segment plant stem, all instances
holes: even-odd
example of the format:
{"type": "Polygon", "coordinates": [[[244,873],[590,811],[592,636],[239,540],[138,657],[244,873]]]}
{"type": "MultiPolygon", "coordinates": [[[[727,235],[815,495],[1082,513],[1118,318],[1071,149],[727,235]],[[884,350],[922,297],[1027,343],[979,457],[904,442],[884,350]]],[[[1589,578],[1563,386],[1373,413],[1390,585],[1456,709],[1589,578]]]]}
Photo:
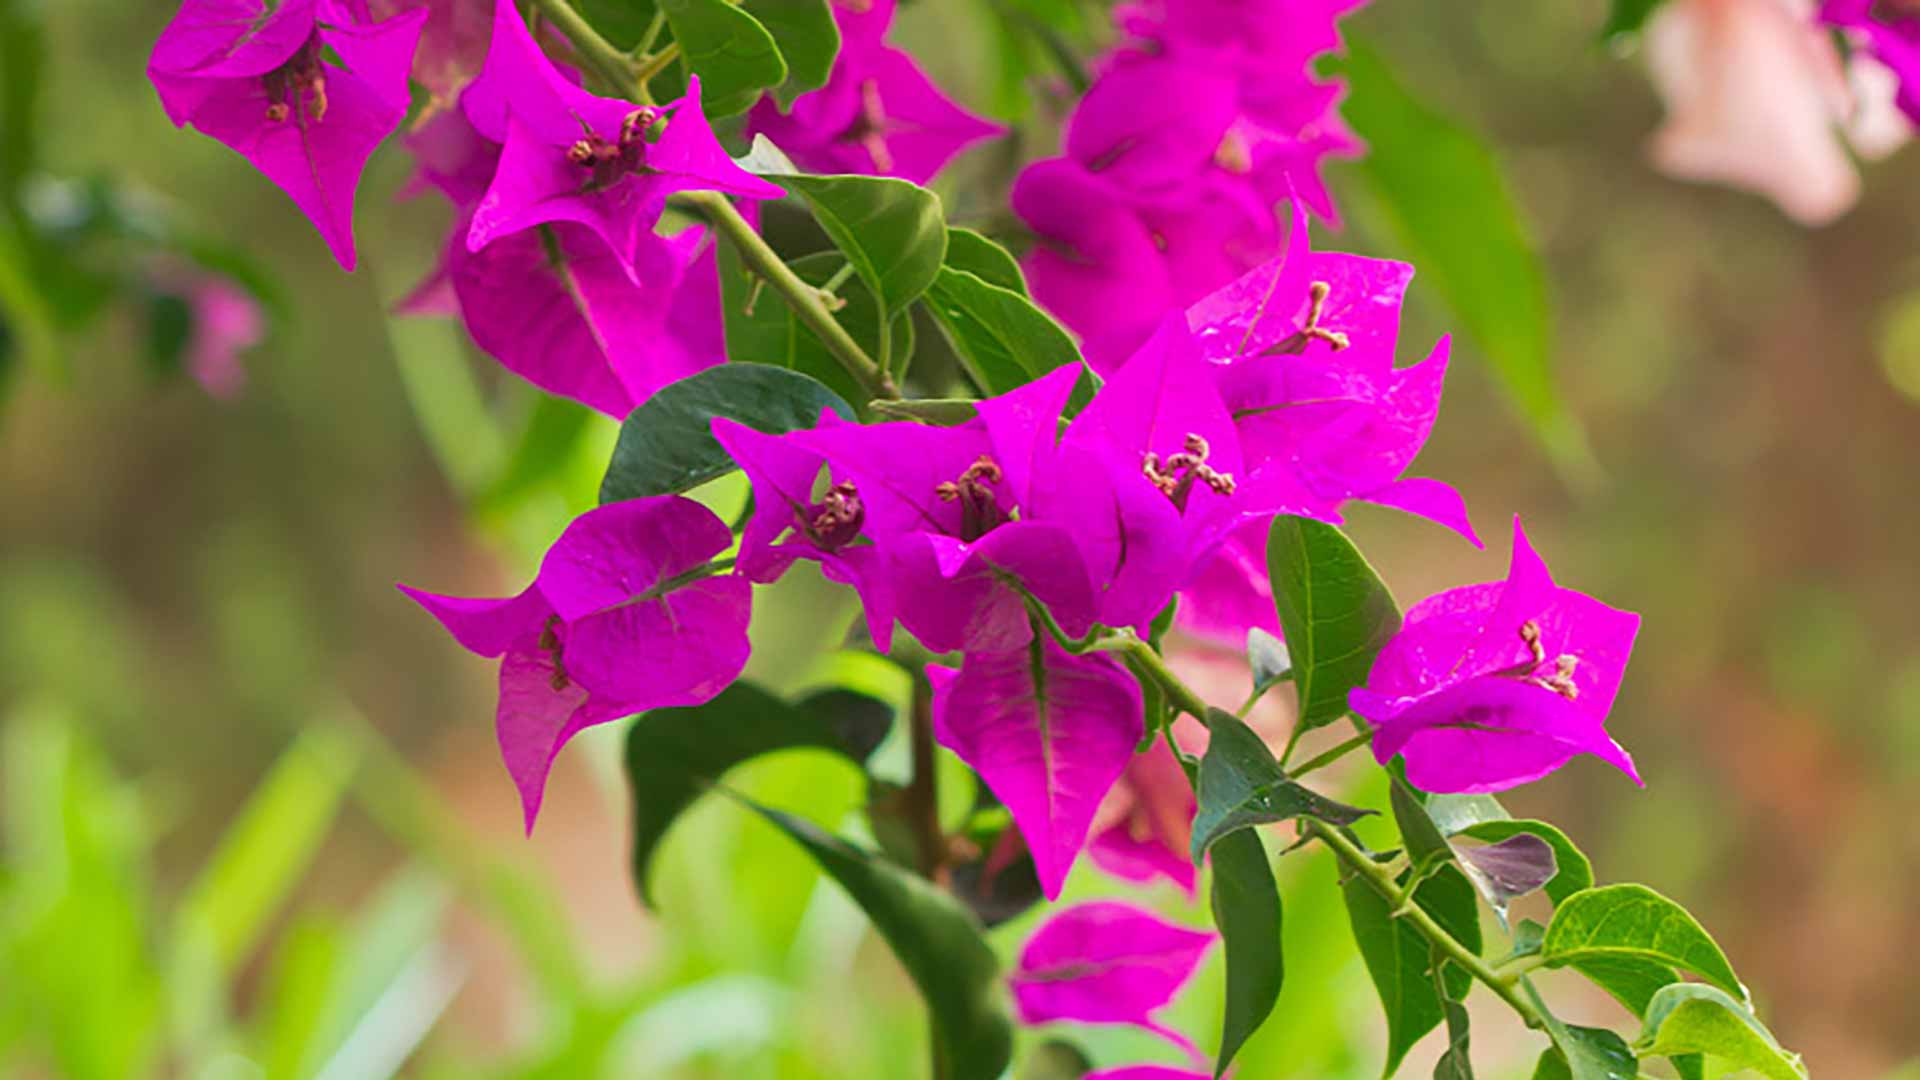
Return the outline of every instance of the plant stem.
{"type": "Polygon", "coordinates": [[[1338,745],[1318,755],[1304,763],[1298,768],[1290,771],[1292,777],[1297,778],[1332,763],[1353,750],[1369,742],[1374,734],[1370,727],[1338,745]]]}
{"type": "Polygon", "coordinates": [[[641,103],[651,103],[651,97],[645,78],[639,77],[627,56],[603,37],[565,0],[532,0],[536,9],[572,42],[581,59],[590,65],[622,95],[641,103]]]}
{"type": "Polygon", "coordinates": [[[1112,637],[1093,645],[1096,651],[1121,651],[1141,669],[1155,679],[1167,693],[1169,702],[1207,725],[1209,705],[1166,666],[1164,659],[1150,646],[1130,630],[1120,630],[1112,637]]]}
{"type": "Polygon", "coordinates": [[[670,42],[657,53],[641,63],[635,76],[643,86],[673,63],[680,55],[680,45],[676,42],[670,42]]]}
{"type": "Polygon", "coordinates": [[[922,875],[942,884],[947,853],[945,835],[939,819],[939,806],[937,764],[931,718],[931,685],[923,675],[915,675],[910,719],[910,747],[912,770],[905,794],[905,809],[914,831],[922,875]]]}
{"type": "MultiPolygon", "coordinates": [[[[873,397],[894,400],[901,396],[886,371],[872,359],[835,319],[818,290],[795,274],[721,193],[710,191],[682,192],[679,197],[697,209],[739,251],[744,262],[790,306],[799,320],[819,337],[828,350],[873,397]]],[[[566,0],[533,0],[541,12],[572,41],[581,58],[624,95],[640,103],[651,101],[646,82],[679,52],[671,42],[636,72],[627,57],[590,26],[566,0]]]]}
{"type": "Polygon", "coordinates": [[[1390,906],[1397,917],[1403,919],[1451,961],[1485,985],[1517,1012],[1530,1028],[1545,1028],[1545,1020],[1539,1009],[1519,991],[1518,976],[1497,973],[1484,958],[1458,941],[1400,887],[1391,869],[1377,862],[1338,829],[1314,818],[1302,818],[1306,831],[1327,845],[1350,871],[1365,880],[1390,906]]]}

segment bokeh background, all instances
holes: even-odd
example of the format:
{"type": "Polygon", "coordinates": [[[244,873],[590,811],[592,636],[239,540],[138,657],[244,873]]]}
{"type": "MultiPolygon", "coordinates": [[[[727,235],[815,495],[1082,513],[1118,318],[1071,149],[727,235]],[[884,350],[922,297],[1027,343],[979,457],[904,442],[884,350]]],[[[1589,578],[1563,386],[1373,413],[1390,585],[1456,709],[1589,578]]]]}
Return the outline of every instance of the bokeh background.
{"type": "MultiPolygon", "coordinates": [[[[642,911],[627,876],[616,732],[593,732],[564,755],[531,840],[492,747],[493,666],[453,647],[392,583],[479,594],[516,588],[569,514],[590,505],[612,425],[590,423],[527,484],[512,472],[536,397],[469,353],[452,323],[389,318],[390,305],[424,272],[447,223],[439,205],[395,201],[409,165],[397,148],[376,157],[361,198],[361,271],[341,274],[304,218],[232,153],[167,124],[140,73],[170,2],[67,0],[50,5],[42,167],[59,175],[110,177],[172,203],[271,271],[287,302],[238,399],[224,402],[146,365],[138,320],[122,314],[71,345],[65,377],[14,370],[0,407],[0,933],[0,1075],[115,1077],[157,1060],[161,1076],[420,1076],[903,1077],[919,1075],[922,1019],[908,985],[852,908],[779,838],[727,806],[700,806],[670,840],[659,914],[642,911]]],[[[1613,728],[1641,763],[1645,791],[1590,763],[1511,795],[1515,811],[1560,822],[1591,853],[1603,880],[1642,880],[1684,902],[1716,932],[1780,1037],[1826,1078],[1912,1076],[1920,1045],[1920,617],[1920,148],[1868,168],[1863,202],[1838,224],[1810,232],[1753,197],[1665,180],[1646,165],[1642,144],[1661,115],[1639,61],[1594,44],[1603,5],[1381,0],[1350,21],[1419,93],[1496,147],[1552,275],[1557,373],[1605,476],[1574,484],[1552,467],[1467,348],[1421,469],[1458,485],[1492,545],[1482,553],[1415,519],[1361,511],[1352,530],[1403,600],[1503,572],[1509,516],[1518,511],[1561,579],[1646,617],[1613,728]]],[[[1289,986],[1239,1073],[1245,1077],[1377,1075],[1378,1017],[1323,864],[1306,855],[1288,867],[1289,986]]],[[[848,600],[798,573],[758,603],[754,675],[786,688],[850,663],[827,654],[848,600]]],[[[964,3],[904,6],[899,34],[964,101],[993,103],[987,32],[964,3]]],[[[861,798],[845,767],[797,754],[750,767],[743,787],[836,824],[861,798]]],[[[1331,246],[1394,255],[1352,167],[1333,168],[1350,221],[1331,246]]],[[[1489,1075],[1523,1071],[1532,1043],[1490,1015],[1475,1037],[1489,1075]]],[[[1402,352],[1423,351],[1449,319],[1416,280],[1402,352]]],[[[1173,1016],[1199,1035],[1210,1031],[1217,957],[1173,1016]]],[[[1108,1031],[1071,1034],[1108,1063],[1155,1047],[1108,1031]]],[[[954,182],[991,185],[1006,174],[1004,151],[969,159],[954,182]]],[[[990,185],[950,200],[956,219],[991,213],[990,185]]],[[[1077,894],[1111,888],[1083,868],[1077,894]]]]}

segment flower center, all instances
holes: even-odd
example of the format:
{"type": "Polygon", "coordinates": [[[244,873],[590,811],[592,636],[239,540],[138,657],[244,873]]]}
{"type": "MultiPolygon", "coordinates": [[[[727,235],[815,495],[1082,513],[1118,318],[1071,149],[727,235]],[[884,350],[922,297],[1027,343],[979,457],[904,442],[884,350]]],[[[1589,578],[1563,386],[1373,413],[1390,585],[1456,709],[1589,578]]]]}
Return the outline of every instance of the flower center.
{"type": "Polygon", "coordinates": [[[557,628],[561,622],[560,616],[550,615],[539,636],[538,647],[549,654],[553,670],[550,685],[555,692],[564,692],[571,684],[562,662],[563,645],[558,634],[557,628]]]}
{"type": "Polygon", "coordinates": [[[1143,456],[1142,473],[1183,512],[1196,481],[1200,482],[1218,494],[1229,497],[1235,490],[1235,480],[1231,475],[1219,472],[1206,463],[1211,450],[1208,442],[1198,434],[1189,433],[1184,440],[1182,451],[1172,454],[1163,461],[1158,453],[1149,450],[1143,456]]]}
{"type": "Polygon", "coordinates": [[[865,79],[860,86],[860,109],[853,122],[840,136],[842,141],[860,145],[868,154],[877,173],[891,173],[895,163],[885,138],[890,128],[876,79],[865,79]]]}
{"type": "Polygon", "coordinates": [[[864,506],[854,481],[841,481],[830,488],[819,502],[811,504],[800,518],[799,527],[818,548],[827,551],[837,550],[856,538],[864,524],[864,506]]]}
{"type": "Polygon", "coordinates": [[[660,111],[650,106],[642,106],[625,115],[618,140],[609,140],[593,130],[581,119],[584,135],[567,149],[567,158],[571,163],[590,172],[582,186],[583,191],[605,190],[624,178],[645,168],[645,152],[647,144],[657,140],[662,126],[660,111]]]}
{"type": "Polygon", "coordinates": [[[1237,175],[1245,175],[1252,170],[1251,150],[1246,139],[1238,130],[1230,129],[1223,137],[1215,152],[1214,159],[1215,164],[1225,171],[1237,175]]]}
{"type": "Polygon", "coordinates": [[[958,502],[962,517],[960,539],[971,542],[1011,520],[1011,515],[1000,506],[994,488],[1003,478],[1002,470],[990,456],[983,454],[954,481],[943,482],[936,487],[936,494],[942,502],[958,502]]]}
{"type": "Polygon", "coordinates": [[[299,49],[281,66],[259,77],[268,101],[265,119],[276,124],[283,123],[297,115],[317,123],[323,119],[328,107],[321,39],[316,30],[299,49]]]}
{"type": "Polygon", "coordinates": [[[1304,323],[1289,337],[1263,351],[1260,355],[1279,355],[1303,353],[1311,341],[1318,340],[1326,342],[1334,351],[1344,350],[1351,345],[1349,336],[1343,332],[1326,328],[1320,324],[1332,287],[1325,281],[1314,281],[1309,286],[1309,306],[1304,323]]]}

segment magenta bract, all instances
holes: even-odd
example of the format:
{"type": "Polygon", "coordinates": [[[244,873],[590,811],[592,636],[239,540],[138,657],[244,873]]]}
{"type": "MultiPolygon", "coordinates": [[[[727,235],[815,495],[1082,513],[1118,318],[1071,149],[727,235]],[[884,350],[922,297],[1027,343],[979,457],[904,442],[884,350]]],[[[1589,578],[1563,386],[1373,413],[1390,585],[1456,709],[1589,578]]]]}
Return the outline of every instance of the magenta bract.
{"type": "Polygon", "coordinates": [[[1427,792],[1497,792],[1545,776],[1581,752],[1596,755],[1640,782],[1631,759],[1606,732],[1605,724],[1632,648],[1640,618],[1555,584],[1516,520],[1512,560],[1507,580],[1442,592],[1410,608],[1403,629],[1380,651],[1364,686],[1350,692],[1352,710],[1375,725],[1374,753],[1382,763],[1402,755],[1410,781],[1427,792]]]}
{"type": "Polygon", "coordinates": [[[1896,102],[1913,124],[1920,125],[1920,12],[1909,5],[1868,0],[1826,0],[1820,11],[1820,18],[1828,24],[1844,28],[1859,35],[1876,58],[1896,75],[1900,86],[1896,102]]]}
{"type": "Polygon", "coordinates": [[[843,1],[832,4],[843,42],[826,85],[797,97],[785,111],[771,96],[762,99],[748,114],[744,136],[766,135],[801,167],[814,172],[891,175],[924,185],[956,154],[982,140],[1003,133],[1004,129],[966,111],[936,88],[907,53],[882,44],[894,11],[894,0],[874,0],[859,4],[843,1]]]}
{"type": "Polygon", "coordinates": [[[1152,1013],[1169,1003],[1191,976],[1215,939],[1214,933],[1187,929],[1164,921],[1149,912],[1117,901],[1092,901],[1063,909],[1041,924],[1027,942],[1009,979],[1021,1020],[1029,1025],[1061,1021],[1131,1024],[1165,1036],[1188,1049],[1192,1043],[1153,1019],[1152,1013]]]}
{"type": "Polygon", "coordinates": [[[354,199],[361,173],[373,150],[400,125],[409,105],[408,71],[427,12],[419,10],[374,24],[339,0],[286,0],[273,7],[264,0],[188,0],[157,40],[147,70],[170,120],[183,127],[189,124],[237,151],[290,196],[316,226],[340,265],[351,271],[357,262],[352,223],[354,199]]]}
{"type": "Polygon", "coordinates": [[[497,599],[449,598],[400,585],[401,590],[441,621],[461,645],[480,655],[502,658],[497,733],[507,768],[520,792],[529,832],[537,815],[551,762],[568,739],[584,728],[651,709],[702,704],[736,679],[749,655],[750,584],[737,574],[703,575],[707,562],[731,545],[731,530],[703,506],[679,496],[613,502],[588,512],[571,523],[546,554],[535,582],[517,596],[497,599]]]}

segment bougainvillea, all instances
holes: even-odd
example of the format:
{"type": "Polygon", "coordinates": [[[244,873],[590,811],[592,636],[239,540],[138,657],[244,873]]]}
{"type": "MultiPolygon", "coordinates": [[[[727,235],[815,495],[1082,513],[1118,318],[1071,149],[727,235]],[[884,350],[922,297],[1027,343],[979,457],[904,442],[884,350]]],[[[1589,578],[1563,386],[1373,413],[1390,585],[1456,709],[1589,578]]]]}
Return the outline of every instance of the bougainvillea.
{"type": "MultiPolygon", "coordinates": [[[[513,597],[468,600],[401,587],[468,650],[500,661],[496,737],[531,830],[555,755],[582,728],[629,718],[639,868],[678,811],[748,758],[797,745],[833,750],[863,768],[895,713],[914,771],[907,785],[873,777],[864,836],[849,840],[761,807],[870,913],[933,1009],[933,1074],[943,1080],[992,1080],[1007,1073],[1019,1023],[1132,1025],[1164,1037],[1182,1063],[1086,1062],[1089,1078],[1160,1080],[1222,1074],[1275,1006],[1284,972],[1276,858],[1311,842],[1338,858],[1354,937],[1388,1015],[1390,1074],[1416,1038],[1447,1024],[1440,1076],[1471,1077],[1464,996],[1477,983],[1548,1037],[1538,1076],[1634,1076],[1638,1057],[1669,1056],[1690,1076],[1704,1052],[1781,1076],[1804,1074],[1756,1020],[1720,949],[1676,905],[1639,886],[1594,887],[1587,861],[1550,825],[1512,821],[1490,793],[1540,779],[1589,754],[1640,780],[1609,730],[1639,618],[1556,583],[1516,523],[1509,576],[1399,607],[1341,527],[1352,502],[1398,508],[1479,544],[1460,491],[1411,471],[1439,416],[1452,339],[1399,366],[1400,313],[1414,266],[1318,249],[1309,222],[1339,219],[1322,163],[1364,151],[1341,117],[1342,82],[1319,75],[1353,2],[1157,0],[1117,6],[1083,92],[1064,113],[1059,156],[1023,165],[1001,213],[956,226],[926,184],[951,160],[1002,131],[936,86],[889,37],[891,0],[666,3],[613,44],[601,5],[482,3],[190,0],[156,46],[150,72],[170,117],[232,144],[292,195],[350,269],[353,192],[368,156],[408,113],[407,70],[426,93],[404,140],[416,167],[406,194],[440,194],[452,221],[438,266],[399,306],[408,314],[459,315],[477,347],[527,382],[623,421],[596,507],[559,529],[532,584],[513,597]],[[848,687],[793,707],[744,682],[753,594],[806,563],[859,598],[859,631],[820,637],[890,661],[913,689],[892,703],[848,687]],[[1070,892],[1161,883],[1208,894],[1217,932],[1184,926],[1120,898],[1077,902],[1046,915],[1003,972],[987,929],[1070,892]],[[1527,976],[1536,967],[1572,967],[1623,998],[1646,1025],[1639,1041],[1559,1021],[1527,976]],[[1217,945],[1227,972],[1219,1035],[1210,1045],[1162,1018],[1217,945]],[[1508,945],[1483,942],[1475,885],[1502,921],[1516,897],[1543,890],[1557,908],[1549,925],[1515,923],[1508,945]],[[947,747],[981,782],[959,825],[939,798],[935,745],[947,747]],[[1348,806],[1305,784],[1327,788],[1374,776],[1385,807],[1348,806]]],[[[1835,1],[1825,14],[1903,74],[1913,27],[1895,14],[1835,1]]],[[[1086,72],[1063,31],[1032,18],[1071,85],[1086,72]]],[[[240,321],[218,317],[222,348],[251,337],[240,321]]]]}

